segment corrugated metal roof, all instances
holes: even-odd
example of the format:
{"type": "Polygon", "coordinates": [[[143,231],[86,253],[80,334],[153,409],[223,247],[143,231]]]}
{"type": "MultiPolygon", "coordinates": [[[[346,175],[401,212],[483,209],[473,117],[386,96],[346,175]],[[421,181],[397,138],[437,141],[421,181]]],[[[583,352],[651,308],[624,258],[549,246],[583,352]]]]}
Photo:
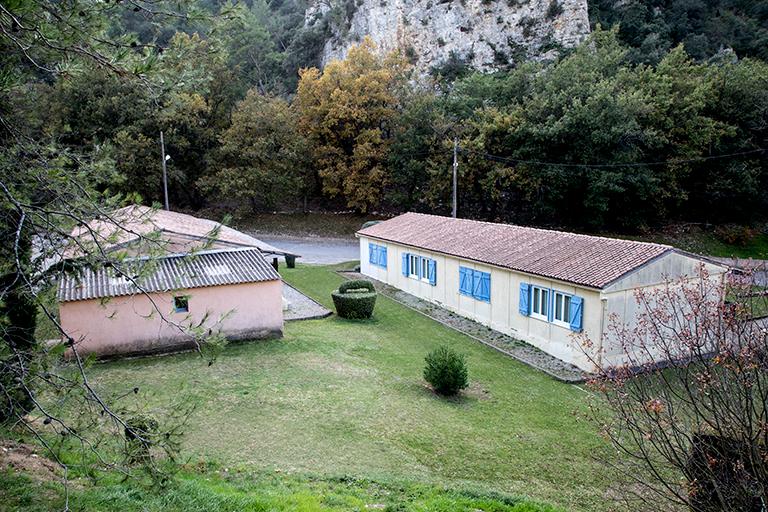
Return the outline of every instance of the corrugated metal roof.
{"type": "Polygon", "coordinates": [[[602,288],[620,277],[669,251],[675,250],[671,246],[526,227],[414,213],[407,213],[361,230],[357,234],[502,267],[594,288],[602,288]]]}
{"type": "Polygon", "coordinates": [[[120,271],[113,267],[95,269],[85,269],[79,276],[65,275],[59,281],[58,300],[63,302],[130,295],[143,292],[163,292],[204,287],[276,280],[281,278],[257,248],[244,248],[200,252],[191,254],[180,254],[154,258],[137,258],[124,261],[120,266],[120,271]]]}

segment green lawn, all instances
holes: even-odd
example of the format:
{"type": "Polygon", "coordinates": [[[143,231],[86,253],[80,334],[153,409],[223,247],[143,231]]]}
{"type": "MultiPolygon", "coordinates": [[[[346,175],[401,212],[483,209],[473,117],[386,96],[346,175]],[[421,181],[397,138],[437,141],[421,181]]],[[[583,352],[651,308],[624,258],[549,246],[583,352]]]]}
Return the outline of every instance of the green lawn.
{"type": "MultiPolygon", "coordinates": [[[[83,479],[72,480],[70,487],[69,510],[93,512],[225,512],[344,512],[382,509],[386,512],[562,512],[550,506],[496,493],[449,490],[417,483],[403,484],[382,483],[345,477],[325,479],[248,472],[234,473],[206,468],[201,471],[183,471],[165,488],[137,485],[135,481],[109,478],[94,485],[83,479]]],[[[45,512],[64,509],[65,500],[62,486],[59,482],[36,479],[9,471],[0,471],[0,489],[4,498],[0,502],[0,511],[45,512]]]]}
{"type": "MultiPolygon", "coordinates": [[[[158,404],[185,394],[199,404],[185,436],[186,452],[195,460],[213,460],[231,468],[253,469],[322,476],[348,475],[378,481],[401,481],[502,492],[526,496],[572,510],[608,510],[612,506],[603,499],[612,478],[592,456],[604,446],[591,424],[584,419],[588,395],[583,389],[558,382],[386,298],[380,296],[374,320],[366,322],[345,321],[334,316],[327,319],[287,323],[284,339],[229,346],[210,368],[194,353],[100,364],[92,370],[92,382],[105,391],[129,390],[135,386],[153,391],[158,404]],[[423,383],[421,375],[425,353],[442,343],[467,354],[472,386],[460,399],[448,400],[435,396],[423,383]]],[[[343,279],[324,267],[303,266],[282,272],[286,280],[330,307],[330,293],[343,279]]]]}

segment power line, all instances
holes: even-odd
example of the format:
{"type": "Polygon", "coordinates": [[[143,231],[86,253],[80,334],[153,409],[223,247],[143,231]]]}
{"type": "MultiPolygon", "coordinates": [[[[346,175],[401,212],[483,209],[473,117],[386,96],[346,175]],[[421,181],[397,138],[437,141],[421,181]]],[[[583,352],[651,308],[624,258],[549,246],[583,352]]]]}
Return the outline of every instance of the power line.
{"type": "Polygon", "coordinates": [[[753,154],[764,153],[768,150],[763,148],[747,151],[725,154],[678,160],[672,160],[645,162],[613,163],[597,164],[588,164],[566,163],[540,161],[509,158],[473,150],[461,147],[457,150],[463,153],[472,153],[494,161],[523,164],[549,166],[577,168],[610,168],[633,167],[653,166],[691,163],[742,156],[753,154]]]}

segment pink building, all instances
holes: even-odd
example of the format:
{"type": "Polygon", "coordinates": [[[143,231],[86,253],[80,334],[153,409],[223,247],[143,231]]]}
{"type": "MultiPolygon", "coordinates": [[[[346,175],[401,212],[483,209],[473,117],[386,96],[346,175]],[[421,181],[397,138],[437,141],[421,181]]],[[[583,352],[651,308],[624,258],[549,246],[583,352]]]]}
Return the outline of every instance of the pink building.
{"type": "MultiPolygon", "coordinates": [[[[102,261],[89,262],[79,273],[65,275],[59,280],[58,293],[60,321],[64,331],[76,344],[79,354],[96,354],[100,357],[166,352],[192,348],[214,334],[221,334],[233,341],[281,336],[283,328],[283,283],[275,268],[266,260],[264,254],[283,255],[288,254],[251,237],[210,221],[172,212],[156,211],[141,206],[117,211],[111,221],[97,220],[81,231],[88,237],[82,244],[92,244],[102,251],[114,258],[114,262],[102,261]]],[[[69,258],[78,258],[74,252],[69,258]]]]}

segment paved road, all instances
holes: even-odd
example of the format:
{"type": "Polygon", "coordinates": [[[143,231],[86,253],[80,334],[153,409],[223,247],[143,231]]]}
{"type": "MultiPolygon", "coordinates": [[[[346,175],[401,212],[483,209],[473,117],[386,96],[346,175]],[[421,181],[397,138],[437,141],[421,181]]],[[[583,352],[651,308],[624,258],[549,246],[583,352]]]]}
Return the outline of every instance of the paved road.
{"type": "Polygon", "coordinates": [[[299,262],[317,264],[330,264],[344,262],[359,259],[359,244],[356,238],[343,239],[331,238],[303,238],[266,235],[253,235],[261,240],[278,248],[301,255],[299,262]]]}

